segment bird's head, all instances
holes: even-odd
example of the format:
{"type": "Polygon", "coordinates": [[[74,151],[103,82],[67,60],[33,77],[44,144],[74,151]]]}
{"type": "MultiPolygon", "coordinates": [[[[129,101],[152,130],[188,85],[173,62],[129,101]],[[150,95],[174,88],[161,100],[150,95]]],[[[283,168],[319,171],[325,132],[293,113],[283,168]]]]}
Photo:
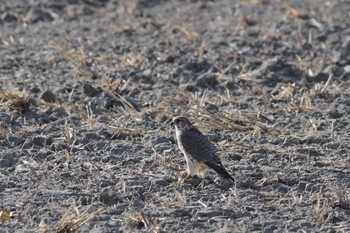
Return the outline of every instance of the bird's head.
{"type": "Polygon", "coordinates": [[[170,124],[175,126],[177,129],[182,130],[187,129],[192,127],[192,123],[185,117],[181,116],[177,116],[179,117],[176,117],[172,120],[170,124]]]}

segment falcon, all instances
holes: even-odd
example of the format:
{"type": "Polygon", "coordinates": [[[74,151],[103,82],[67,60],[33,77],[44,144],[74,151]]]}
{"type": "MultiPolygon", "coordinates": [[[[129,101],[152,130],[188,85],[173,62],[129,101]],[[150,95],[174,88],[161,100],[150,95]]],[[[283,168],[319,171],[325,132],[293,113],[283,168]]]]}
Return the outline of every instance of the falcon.
{"type": "Polygon", "coordinates": [[[190,177],[196,176],[200,178],[204,178],[206,170],[209,168],[213,169],[216,172],[225,180],[230,180],[234,182],[234,178],[229,174],[223,166],[221,161],[219,157],[215,146],[209,141],[207,137],[202,134],[187,118],[182,116],[178,116],[172,120],[171,125],[175,125],[175,130],[177,142],[179,147],[181,151],[184,155],[187,165],[187,176],[184,178],[186,179],[190,177]]]}

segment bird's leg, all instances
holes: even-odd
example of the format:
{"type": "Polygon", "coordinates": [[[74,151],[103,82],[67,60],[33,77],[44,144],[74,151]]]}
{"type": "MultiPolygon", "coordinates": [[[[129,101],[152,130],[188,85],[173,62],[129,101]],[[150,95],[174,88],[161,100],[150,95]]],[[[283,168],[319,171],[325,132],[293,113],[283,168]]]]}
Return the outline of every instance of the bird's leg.
{"type": "Polygon", "coordinates": [[[185,181],[191,177],[189,172],[187,171],[183,171],[178,173],[178,178],[177,185],[180,185],[185,181]]]}
{"type": "Polygon", "coordinates": [[[205,177],[206,169],[207,169],[205,165],[203,164],[199,164],[198,171],[197,169],[197,174],[198,178],[205,179],[205,177]]]}
{"type": "Polygon", "coordinates": [[[189,179],[191,177],[189,172],[187,171],[182,171],[177,173],[178,180],[182,180],[181,181],[189,179]]]}
{"type": "Polygon", "coordinates": [[[183,182],[184,181],[190,178],[191,176],[189,172],[188,171],[184,171],[180,173],[180,178],[183,182]]]}

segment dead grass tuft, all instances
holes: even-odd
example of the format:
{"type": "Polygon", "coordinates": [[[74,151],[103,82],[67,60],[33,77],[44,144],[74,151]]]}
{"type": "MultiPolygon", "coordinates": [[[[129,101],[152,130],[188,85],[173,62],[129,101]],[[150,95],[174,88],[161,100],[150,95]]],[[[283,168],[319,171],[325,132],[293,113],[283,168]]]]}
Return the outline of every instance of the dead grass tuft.
{"type": "Polygon", "coordinates": [[[286,9],[287,13],[291,15],[293,18],[298,19],[308,19],[309,17],[309,15],[295,8],[291,7],[287,5],[286,4],[286,9]]]}
{"type": "Polygon", "coordinates": [[[148,67],[148,62],[147,58],[144,54],[140,53],[124,53],[122,57],[121,63],[121,67],[134,67],[144,69],[148,67]]]}
{"type": "Polygon", "coordinates": [[[66,59],[73,62],[77,62],[84,63],[86,59],[86,57],[85,53],[81,48],[79,51],[75,51],[73,52],[69,51],[62,47],[59,43],[55,42],[52,42],[51,44],[51,48],[52,48],[58,52],[66,59]]]}
{"type": "Polygon", "coordinates": [[[68,233],[72,232],[76,230],[83,225],[88,222],[96,216],[103,212],[106,208],[100,208],[97,210],[90,213],[89,214],[89,210],[87,210],[81,213],[77,208],[74,208],[74,211],[70,209],[65,213],[56,225],[56,226],[52,228],[49,226],[43,225],[45,226],[40,226],[39,232],[52,233],[68,233]]]}
{"type": "Polygon", "coordinates": [[[209,110],[203,105],[198,104],[194,104],[189,110],[188,114],[199,121],[206,122],[206,125],[213,129],[217,129],[235,131],[244,132],[248,131],[255,134],[264,133],[270,133],[272,134],[279,133],[279,131],[274,129],[273,127],[259,122],[259,120],[268,119],[258,112],[235,112],[237,113],[229,112],[231,113],[223,112],[216,112],[214,113],[209,110]]]}
{"type": "Polygon", "coordinates": [[[16,110],[25,111],[29,109],[30,104],[31,100],[30,95],[26,90],[20,91],[10,90],[6,90],[1,92],[0,93],[0,105],[1,109],[10,110],[16,110]]]}
{"type": "Polygon", "coordinates": [[[318,198],[316,203],[314,206],[313,216],[313,220],[314,222],[319,224],[323,224],[331,222],[333,218],[332,207],[332,203],[328,199],[324,199],[318,198]]]}
{"type": "Polygon", "coordinates": [[[306,112],[310,112],[314,110],[314,108],[312,104],[311,98],[309,96],[303,95],[300,99],[300,109],[306,112]]]}
{"type": "Polygon", "coordinates": [[[192,42],[197,41],[199,36],[198,33],[194,32],[195,31],[190,31],[186,25],[184,24],[180,24],[182,25],[167,25],[165,26],[165,30],[179,30],[184,36],[186,40],[192,42]]]}
{"type": "Polygon", "coordinates": [[[139,229],[145,228],[149,228],[150,223],[149,223],[148,219],[145,214],[141,211],[138,215],[129,217],[131,218],[131,219],[139,229]]]}
{"type": "Polygon", "coordinates": [[[336,197],[337,199],[337,203],[336,204],[341,208],[346,210],[350,210],[350,191],[346,189],[342,183],[338,183],[335,189],[336,197]]]}
{"type": "Polygon", "coordinates": [[[140,130],[138,129],[124,127],[108,126],[108,129],[118,132],[126,133],[128,135],[132,137],[140,137],[142,135],[140,130]]]}

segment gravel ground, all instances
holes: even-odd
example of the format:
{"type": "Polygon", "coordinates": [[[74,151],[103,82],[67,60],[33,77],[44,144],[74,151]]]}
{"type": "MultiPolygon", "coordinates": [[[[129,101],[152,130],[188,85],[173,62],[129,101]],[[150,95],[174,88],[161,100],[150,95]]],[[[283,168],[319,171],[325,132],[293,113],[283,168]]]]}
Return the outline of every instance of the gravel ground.
{"type": "Polygon", "coordinates": [[[35,1],[5,0],[0,5],[0,213],[0,232],[180,232],[350,232],[350,14],[350,2],[346,0],[314,0],[310,1],[254,0],[245,1],[145,0],[132,1],[48,0],[35,1]],[[178,175],[185,169],[185,161],[175,142],[174,133],[169,123],[172,117],[185,114],[218,148],[224,165],[237,181],[234,187],[224,186],[216,173],[210,171],[204,180],[194,178],[181,182],[178,175]]]}

